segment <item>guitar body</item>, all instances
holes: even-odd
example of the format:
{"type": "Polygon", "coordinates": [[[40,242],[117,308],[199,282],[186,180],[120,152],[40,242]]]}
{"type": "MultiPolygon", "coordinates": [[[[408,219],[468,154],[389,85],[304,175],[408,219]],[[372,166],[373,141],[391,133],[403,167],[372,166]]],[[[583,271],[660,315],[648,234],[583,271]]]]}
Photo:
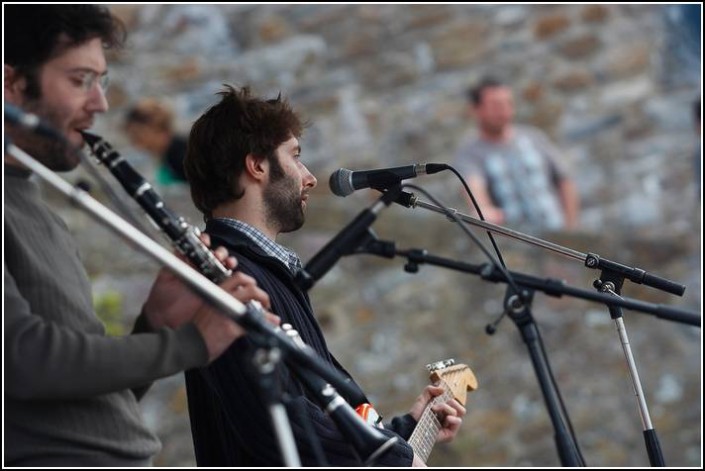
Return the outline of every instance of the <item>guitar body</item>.
{"type": "Polygon", "coordinates": [[[455,364],[454,360],[446,360],[427,365],[427,368],[430,372],[430,379],[432,383],[436,383],[444,389],[444,393],[436,397],[427,405],[418,421],[417,425],[408,441],[417,457],[426,463],[435,443],[438,433],[442,426],[435,414],[431,409],[434,405],[454,399],[463,405],[467,402],[467,392],[476,390],[479,385],[474,374],[468,366],[463,364],[455,364]]]}

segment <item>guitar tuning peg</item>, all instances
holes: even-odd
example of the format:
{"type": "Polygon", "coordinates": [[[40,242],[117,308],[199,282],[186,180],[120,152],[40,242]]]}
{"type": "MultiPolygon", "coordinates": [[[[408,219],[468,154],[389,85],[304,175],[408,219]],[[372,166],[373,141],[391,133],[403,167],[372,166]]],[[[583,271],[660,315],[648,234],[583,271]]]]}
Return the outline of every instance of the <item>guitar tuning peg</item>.
{"type": "Polygon", "coordinates": [[[426,365],[426,369],[431,372],[451,366],[455,365],[455,360],[451,358],[452,359],[448,359],[439,361],[429,364],[426,365]]]}

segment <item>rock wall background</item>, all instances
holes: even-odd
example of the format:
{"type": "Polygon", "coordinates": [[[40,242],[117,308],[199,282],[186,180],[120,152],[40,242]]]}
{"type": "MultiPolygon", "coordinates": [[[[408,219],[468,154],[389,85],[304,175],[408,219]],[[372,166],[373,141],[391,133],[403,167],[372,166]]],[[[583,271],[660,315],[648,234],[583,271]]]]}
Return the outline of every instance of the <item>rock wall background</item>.
{"type": "MultiPolygon", "coordinates": [[[[212,103],[222,84],[250,85],[263,96],[283,92],[313,123],[303,140],[304,159],[320,182],[311,199],[306,228],[281,240],[307,260],[377,196],[365,190],[345,199],[334,197],[326,186],[329,174],[340,167],[363,169],[423,162],[451,162],[457,142],[472,124],[465,116],[465,88],[488,71],[510,77],[516,93],[519,120],[542,127],[563,147],[574,171],[583,203],[580,231],[540,235],[579,252],[593,252],[686,284],[683,299],[627,282],[625,296],[701,311],[701,201],[692,159],[701,142],[694,132],[691,103],[701,95],[700,37],[688,36],[675,6],[642,5],[117,5],[109,7],[130,27],[130,43],[123,53],[111,55],[111,108],[95,128],[151,179],[153,168],[150,159],[130,148],[119,126],[127,107],[138,98],[155,95],[174,106],[183,132],[212,103]]],[[[510,319],[504,319],[494,337],[486,336],[483,328],[500,314],[504,287],[447,269],[422,265],[417,275],[403,272],[404,261],[357,256],[344,258],[310,292],[331,347],[388,417],[405,411],[426,382],[423,365],[449,356],[470,365],[481,385],[469,398],[468,415],[456,443],[436,448],[429,464],[453,466],[559,466],[550,424],[526,349],[510,319]]],[[[618,338],[606,309],[597,303],[537,294],[532,307],[588,466],[644,466],[648,464],[636,405],[618,338]]],[[[650,411],[669,466],[702,466],[702,331],[639,313],[626,312],[625,319],[650,411]]],[[[156,266],[47,190],[81,242],[99,307],[115,330],[128,330],[149,290],[156,266]]],[[[373,227],[382,239],[395,240],[400,248],[424,248],[437,255],[473,263],[485,262],[483,255],[463,233],[439,215],[423,209],[388,208],[373,227]]],[[[158,382],[143,402],[145,415],[165,443],[158,465],[194,466],[182,376],[158,382]]],[[[498,240],[509,268],[589,289],[597,274],[579,262],[499,236],[498,240]]],[[[439,174],[414,181],[466,214],[456,179],[439,174]]],[[[200,224],[185,187],[167,187],[158,189],[172,208],[200,224]]],[[[90,178],[80,170],[66,176],[73,181],[90,178]]],[[[104,201],[104,194],[94,185],[94,195],[104,201]]]]}

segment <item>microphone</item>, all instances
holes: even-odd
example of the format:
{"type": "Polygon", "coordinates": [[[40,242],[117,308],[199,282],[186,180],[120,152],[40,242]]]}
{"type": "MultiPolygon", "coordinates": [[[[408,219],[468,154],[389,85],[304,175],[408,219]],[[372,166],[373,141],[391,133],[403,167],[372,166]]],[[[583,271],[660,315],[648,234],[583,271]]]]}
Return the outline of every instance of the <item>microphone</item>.
{"type": "Polygon", "coordinates": [[[51,125],[42,120],[41,118],[34,114],[28,113],[15,105],[4,103],[4,119],[9,122],[16,125],[41,135],[62,141],[65,141],[65,137],[51,125]]]}
{"type": "Polygon", "coordinates": [[[371,207],[364,210],[317,253],[295,277],[295,281],[301,289],[306,290],[310,289],[316,281],[322,277],[342,256],[351,253],[358,248],[364,237],[369,234],[368,229],[376,219],[378,213],[396,199],[401,191],[401,187],[397,185],[384,193],[371,207]]]}
{"type": "Polygon", "coordinates": [[[381,190],[399,183],[403,180],[413,178],[421,174],[433,174],[449,168],[448,164],[442,164],[432,163],[430,164],[418,164],[374,170],[369,170],[353,171],[343,168],[336,171],[331,174],[329,182],[330,189],[335,195],[343,197],[350,195],[356,190],[366,188],[371,188],[381,190]]]}

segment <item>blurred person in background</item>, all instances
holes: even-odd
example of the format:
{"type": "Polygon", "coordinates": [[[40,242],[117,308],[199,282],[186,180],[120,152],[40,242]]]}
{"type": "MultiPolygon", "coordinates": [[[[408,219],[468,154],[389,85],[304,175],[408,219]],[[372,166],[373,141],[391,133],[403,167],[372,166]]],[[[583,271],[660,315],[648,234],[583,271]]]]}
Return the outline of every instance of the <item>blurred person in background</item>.
{"type": "Polygon", "coordinates": [[[158,164],[155,180],[159,185],[168,185],[187,182],[183,167],[183,162],[187,148],[187,139],[177,134],[174,129],[174,118],[172,110],[164,104],[153,98],[143,98],[130,108],[125,117],[124,130],[133,146],[148,153],[158,164]]]}
{"type": "Polygon", "coordinates": [[[468,91],[469,109],[477,124],[477,129],[464,139],[456,152],[455,163],[456,167],[466,179],[486,220],[491,223],[535,230],[552,230],[573,229],[577,227],[579,215],[579,199],[575,183],[570,176],[564,156],[542,131],[530,126],[514,124],[514,101],[512,89],[498,78],[486,77],[468,91]]]}

